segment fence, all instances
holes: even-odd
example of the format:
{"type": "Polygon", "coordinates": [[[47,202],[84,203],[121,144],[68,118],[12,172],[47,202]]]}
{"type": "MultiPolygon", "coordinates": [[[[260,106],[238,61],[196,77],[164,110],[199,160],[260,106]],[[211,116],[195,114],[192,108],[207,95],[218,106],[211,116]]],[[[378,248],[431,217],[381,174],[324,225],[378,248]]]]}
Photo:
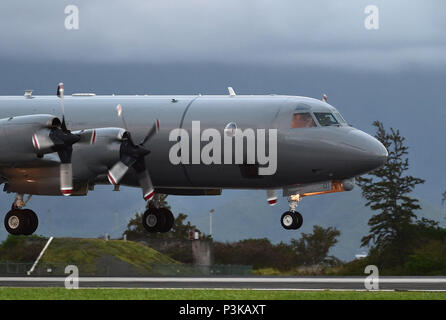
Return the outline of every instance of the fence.
{"type": "MultiPolygon", "coordinates": [[[[32,267],[33,263],[26,263],[4,262],[0,262],[0,276],[20,276],[27,275],[27,273],[32,267]]],[[[65,271],[66,266],[70,265],[70,263],[62,264],[63,263],[51,264],[41,264],[39,263],[34,270],[32,274],[34,276],[66,276],[65,271]]],[[[92,269],[92,266],[88,265],[89,266],[79,266],[81,276],[109,276],[108,268],[105,267],[101,268],[96,268],[92,269]]]]}
{"type": "Polygon", "coordinates": [[[28,270],[32,267],[33,263],[19,263],[3,262],[1,263],[0,264],[0,275],[22,275],[26,274],[28,270]]]}
{"type": "Polygon", "coordinates": [[[202,266],[198,265],[176,264],[170,264],[168,265],[152,265],[152,274],[160,276],[210,276],[233,275],[231,276],[240,275],[253,275],[252,266],[238,265],[218,265],[202,266]]]}
{"type": "MultiPolygon", "coordinates": [[[[253,274],[252,266],[238,265],[216,265],[206,266],[183,264],[158,264],[150,265],[147,271],[143,273],[139,272],[120,271],[107,266],[99,267],[93,264],[91,265],[77,265],[80,277],[95,276],[120,276],[124,277],[129,276],[198,276],[251,275],[253,274]]],[[[33,263],[24,263],[0,262],[0,276],[22,276],[26,275],[28,270],[32,267],[33,263]]],[[[35,276],[66,276],[65,269],[69,263],[65,264],[57,263],[51,264],[38,264],[32,275],[35,276]]]]}

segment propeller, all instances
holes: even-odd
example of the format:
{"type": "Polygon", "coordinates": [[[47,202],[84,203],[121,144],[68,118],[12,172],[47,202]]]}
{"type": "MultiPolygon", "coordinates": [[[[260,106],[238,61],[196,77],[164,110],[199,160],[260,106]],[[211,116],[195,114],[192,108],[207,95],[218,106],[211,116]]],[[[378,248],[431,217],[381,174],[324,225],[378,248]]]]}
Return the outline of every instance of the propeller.
{"type": "Polygon", "coordinates": [[[49,135],[54,144],[53,148],[57,153],[61,161],[60,168],[60,189],[62,194],[66,196],[71,195],[73,189],[72,168],[71,157],[72,159],[73,144],[81,140],[81,135],[72,133],[66,126],[64,104],[64,87],[63,83],[59,83],[57,91],[57,95],[60,99],[62,111],[62,123],[60,128],[57,127],[52,130],[49,135]]]}
{"type": "Polygon", "coordinates": [[[79,142],[92,144],[95,142],[96,130],[82,131],[73,134],[67,127],[65,118],[64,101],[64,87],[63,83],[59,83],[57,90],[57,95],[60,99],[62,114],[62,122],[59,120],[53,122],[50,127],[39,131],[33,135],[32,140],[34,146],[38,153],[57,152],[60,159],[60,190],[63,195],[68,196],[72,194],[73,188],[72,160],[73,144],[79,142]]]}
{"type": "Polygon", "coordinates": [[[143,193],[143,198],[147,201],[152,199],[154,195],[154,188],[148,171],[145,162],[145,157],[151,152],[145,147],[145,143],[151,139],[159,130],[160,124],[158,118],[154,123],[146,135],[139,144],[135,144],[129,131],[122,111],[122,107],[119,103],[116,108],[118,115],[122,120],[126,131],[123,135],[120,150],[120,160],[108,171],[108,178],[111,184],[117,185],[126,174],[131,167],[136,171],[137,177],[143,193]]]}

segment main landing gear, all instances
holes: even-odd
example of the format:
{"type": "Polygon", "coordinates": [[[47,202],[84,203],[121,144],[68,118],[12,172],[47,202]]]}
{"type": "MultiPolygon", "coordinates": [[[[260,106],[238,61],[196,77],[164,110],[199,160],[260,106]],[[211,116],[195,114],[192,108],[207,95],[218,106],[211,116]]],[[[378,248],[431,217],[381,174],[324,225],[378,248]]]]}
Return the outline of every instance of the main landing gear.
{"type": "Polygon", "coordinates": [[[300,228],[302,226],[303,222],[303,218],[301,214],[297,211],[296,210],[298,203],[301,199],[299,195],[293,195],[288,197],[289,206],[289,210],[282,214],[281,219],[281,223],[282,227],[288,230],[296,230],[300,228]]]}
{"type": "Polygon", "coordinates": [[[12,208],[6,215],[4,220],[4,224],[6,229],[10,234],[15,235],[30,235],[34,233],[37,229],[38,225],[38,218],[35,212],[31,210],[23,208],[31,197],[30,195],[26,201],[23,200],[23,195],[18,194],[12,206],[12,208]]]}
{"type": "Polygon", "coordinates": [[[153,233],[159,232],[163,233],[167,232],[171,230],[174,224],[174,217],[172,213],[169,209],[163,207],[159,207],[159,201],[155,194],[155,200],[149,204],[149,208],[144,212],[142,219],[142,223],[144,227],[148,232],[153,233]]]}

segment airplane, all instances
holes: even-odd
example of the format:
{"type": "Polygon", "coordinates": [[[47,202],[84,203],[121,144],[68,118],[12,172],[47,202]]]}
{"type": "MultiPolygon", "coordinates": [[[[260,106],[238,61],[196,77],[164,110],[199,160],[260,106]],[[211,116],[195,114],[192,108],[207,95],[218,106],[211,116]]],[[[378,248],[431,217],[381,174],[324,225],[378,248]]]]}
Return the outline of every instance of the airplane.
{"type": "Polygon", "coordinates": [[[268,205],[277,204],[277,189],[288,199],[289,209],[280,218],[281,225],[288,230],[297,230],[302,226],[303,216],[297,210],[298,203],[306,196],[353,190],[356,178],[384,165],[388,155],[386,148],[375,138],[347,123],[336,108],[328,104],[326,95],[321,99],[297,96],[275,95],[237,95],[232,87],[228,87],[229,95],[96,95],[92,93],[76,93],[65,96],[63,83],[59,83],[55,96],[34,96],[31,90],[26,90],[24,96],[0,96],[0,181],[6,193],[16,193],[11,210],[4,216],[5,229],[12,235],[32,235],[39,225],[36,212],[25,208],[31,195],[68,196],[85,196],[97,185],[112,184],[117,191],[121,185],[139,188],[149,205],[142,217],[142,224],[148,232],[167,232],[173,227],[174,217],[171,211],[160,206],[161,195],[185,195],[189,196],[220,195],[223,189],[264,189],[268,205]]]}

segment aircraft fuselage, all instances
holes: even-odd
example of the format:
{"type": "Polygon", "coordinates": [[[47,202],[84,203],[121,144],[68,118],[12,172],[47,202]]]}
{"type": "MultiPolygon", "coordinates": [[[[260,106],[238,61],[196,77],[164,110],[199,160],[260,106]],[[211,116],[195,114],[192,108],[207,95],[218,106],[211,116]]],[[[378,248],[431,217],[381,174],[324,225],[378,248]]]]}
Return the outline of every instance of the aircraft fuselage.
{"type": "MultiPolygon", "coordinates": [[[[200,188],[204,189],[245,188],[277,189],[283,187],[323,181],[348,179],[368,172],[384,164],[388,153],[381,143],[371,136],[346,124],[335,108],[322,101],[305,97],[268,95],[262,96],[195,96],[65,96],[65,113],[68,129],[73,130],[113,127],[123,129],[123,123],[116,113],[116,105],[121,104],[129,132],[135,141],[141,141],[156,118],[160,120],[160,132],[145,145],[152,152],[145,159],[155,188],[200,188]],[[231,150],[233,154],[225,159],[224,139],[229,134],[224,130],[233,122],[242,132],[249,128],[255,135],[254,148],[256,154],[253,161],[250,157],[249,139],[244,139],[243,154],[236,162],[235,144],[231,150]],[[172,140],[172,132],[176,128],[187,134],[189,149],[188,161],[173,164],[171,149],[180,139],[172,140]],[[213,129],[214,137],[220,138],[221,154],[218,161],[212,152],[214,163],[206,163],[206,146],[213,139],[201,136],[206,129],[213,129]],[[271,130],[277,130],[277,156],[271,155],[267,163],[259,164],[258,153],[259,143],[264,143],[266,160],[268,156],[271,130]],[[303,127],[293,125],[297,113],[312,115],[314,125],[303,127]],[[316,116],[327,114],[336,114],[337,124],[322,125],[316,116]],[[199,124],[199,133],[193,131],[193,124],[199,124]],[[258,174],[263,167],[267,174],[258,174]],[[264,130],[264,135],[258,133],[264,130]]],[[[62,117],[59,98],[51,96],[36,96],[32,98],[20,97],[0,97],[0,119],[25,115],[46,114],[62,117]]],[[[31,190],[44,190],[44,187],[31,188],[37,177],[45,177],[58,180],[58,174],[51,178],[45,170],[55,170],[38,164],[40,159],[36,157],[34,166],[28,162],[25,166],[12,160],[0,163],[0,172],[6,180],[23,178],[23,186],[29,185],[31,190]]],[[[100,168],[92,168],[88,165],[94,146],[87,148],[74,144],[73,149],[73,176],[75,183],[107,183],[104,174],[98,174],[100,168]]],[[[135,175],[130,174],[122,181],[123,185],[138,186],[135,175]]],[[[14,149],[6,142],[0,145],[0,153],[6,153],[14,149]]],[[[9,139],[2,130],[2,139],[9,139]]],[[[52,182],[48,180],[48,187],[52,182]]]]}

